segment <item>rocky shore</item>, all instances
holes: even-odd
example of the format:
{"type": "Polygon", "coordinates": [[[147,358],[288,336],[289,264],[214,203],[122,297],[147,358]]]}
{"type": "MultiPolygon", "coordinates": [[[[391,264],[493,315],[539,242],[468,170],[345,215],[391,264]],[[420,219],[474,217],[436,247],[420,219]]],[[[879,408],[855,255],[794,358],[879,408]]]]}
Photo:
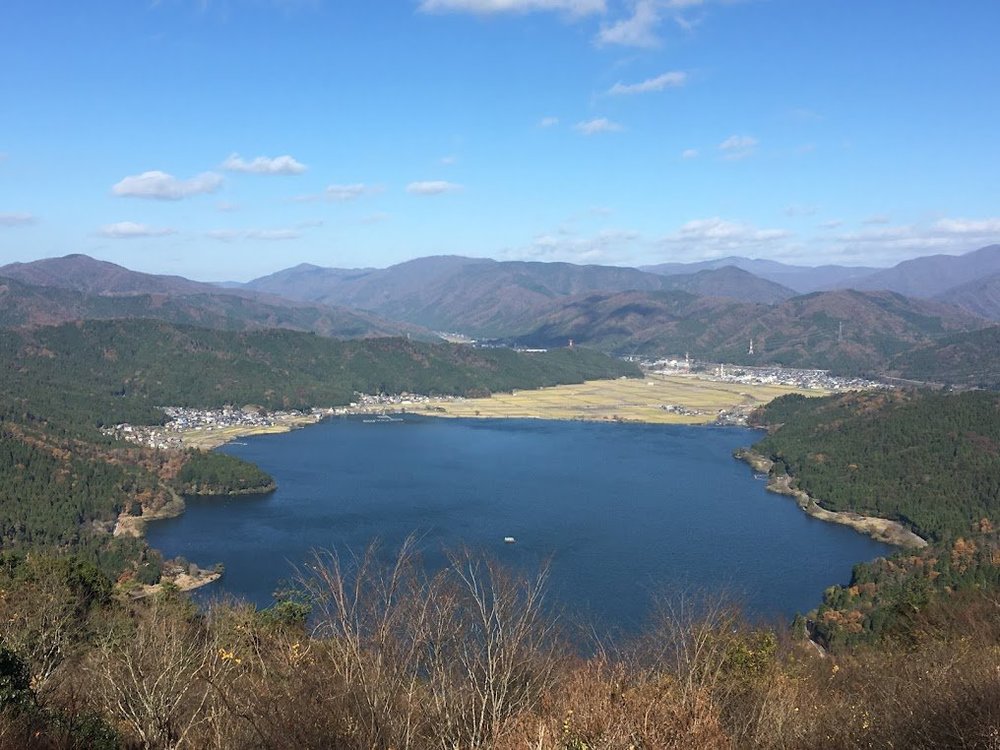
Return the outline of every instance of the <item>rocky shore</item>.
{"type": "Polygon", "coordinates": [[[749,464],[755,472],[768,475],[767,489],[772,492],[789,496],[794,498],[799,508],[811,516],[824,521],[846,525],[879,541],[901,547],[915,549],[927,546],[928,542],[900,523],[886,519],[862,515],[848,511],[835,512],[822,508],[816,500],[807,493],[794,486],[794,479],[786,475],[779,476],[772,473],[773,463],[770,459],[749,449],[741,449],[734,453],[735,457],[749,464]]]}

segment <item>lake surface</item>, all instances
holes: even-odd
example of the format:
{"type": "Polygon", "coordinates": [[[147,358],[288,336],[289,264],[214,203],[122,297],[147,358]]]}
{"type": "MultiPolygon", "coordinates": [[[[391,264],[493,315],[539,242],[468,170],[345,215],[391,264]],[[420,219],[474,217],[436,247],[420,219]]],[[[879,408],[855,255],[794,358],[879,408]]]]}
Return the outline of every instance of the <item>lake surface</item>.
{"type": "Polygon", "coordinates": [[[252,437],[221,450],[256,463],[275,477],[279,490],[261,498],[190,499],[184,516],[149,524],[148,541],[169,557],[181,555],[204,566],[223,562],[224,579],[201,590],[201,598],[230,592],[267,607],[272,593],[316,547],[360,552],[376,538],[391,552],[410,534],[417,533],[427,566],[443,565],[443,550],[468,545],[520,570],[534,571],[550,560],[550,601],[561,610],[594,623],[598,629],[636,630],[649,614],[652,596],[682,589],[725,590],[741,595],[753,617],[791,616],[818,606],[825,586],[848,582],[853,564],[890,553],[892,549],[845,527],[818,521],[801,512],[790,498],[769,493],[746,465],[731,458],[733,449],[753,443],[758,434],[748,429],[518,420],[455,420],[406,416],[402,422],[368,424],[359,418],[339,418],[286,434],[252,437]],[[515,536],[517,544],[504,544],[504,536],[515,536]]]}

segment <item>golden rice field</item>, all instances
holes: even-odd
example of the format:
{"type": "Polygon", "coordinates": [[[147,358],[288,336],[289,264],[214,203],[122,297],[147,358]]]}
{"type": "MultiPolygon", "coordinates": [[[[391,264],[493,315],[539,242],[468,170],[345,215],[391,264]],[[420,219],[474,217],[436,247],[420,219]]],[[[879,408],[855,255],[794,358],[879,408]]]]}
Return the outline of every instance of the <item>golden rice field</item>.
{"type": "MultiPolygon", "coordinates": [[[[800,393],[817,396],[827,392],[783,386],[766,386],[721,382],[689,376],[671,375],[648,375],[643,379],[624,379],[605,381],[590,381],[580,384],[495,394],[488,398],[470,399],[444,398],[402,406],[409,413],[456,417],[614,420],[651,423],[700,424],[714,421],[721,410],[729,411],[752,408],[787,393],[800,393]],[[668,411],[667,406],[680,407],[680,410],[668,411]]],[[[383,409],[373,408],[368,410],[374,412],[383,409]]]]}

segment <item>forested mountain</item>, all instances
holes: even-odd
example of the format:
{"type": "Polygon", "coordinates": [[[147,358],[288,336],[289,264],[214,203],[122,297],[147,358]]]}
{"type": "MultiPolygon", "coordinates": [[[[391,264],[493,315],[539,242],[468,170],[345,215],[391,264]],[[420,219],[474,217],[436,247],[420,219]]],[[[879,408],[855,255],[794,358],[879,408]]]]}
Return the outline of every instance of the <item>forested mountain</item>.
{"type": "Polygon", "coordinates": [[[799,296],[776,305],[750,304],[696,297],[682,292],[597,295],[577,298],[551,309],[532,332],[516,339],[521,344],[540,346],[563,344],[569,339],[618,354],[681,355],[688,353],[697,358],[745,364],[779,363],[790,366],[831,369],[843,372],[878,371],[891,356],[950,333],[983,327],[986,322],[950,306],[923,300],[912,300],[893,293],[840,291],[799,296]],[[754,355],[748,353],[750,338],[754,340],[754,355]]]}
{"type": "MultiPolygon", "coordinates": [[[[386,321],[372,314],[335,307],[281,299],[268,295],[241,293],[226,293],[210,285],[186,282],[192,286],[185,291],[181,283],[172,291],[113,293],[98,293],[73,289],[66,282],[55,285],[29,284],[0,275],[0,327],[52,325],[76,320],[148,318],[226,330],[255,330],[267,328],[285,328],[341,338],[408,335],[424,340],[436,340],[435,336],[425,329],[408,324],[386,321]]],[[[96,281],[79,286],[101,286],[96,281]]],[[[166,285],[150,284],[154,289],[166,285]]]]}
{"type": "Polygon", "coordinates": [[[729,266],[739,268],[757,277],[783,286],[802,294],[835,288],[849,288],[853,280],[863,278],[882,269],[872,267],[828,265],[814,267],[787,264],[764,259],[754,259],[736,256],[730,256],[724,258],[686,263],[676,262],[669,262],[646,266],[641,266],[640,270],[671,276],[694,273],[705,270],[719,269],[729,266]]]}
{"type": "Polygon", "coordinates": [[[162,294],[182,294],[213,292],[212,285],[190,280],[179,276],[157,275],[133,271],[113,263],[98,260],[83,254],[71,254],[65,256],[0,266],[0,277],[17,280],[29,285],[62,288],[95,295],[162,294]]]}
{"type": "Polygon", "coordinates": [[[1000,327],[995,326],[979,330],[951,335],[901,353],[891,359],[886,368],[890,374],[909,379],[955,385],[995,389],[1000,388],[1000,327]]]}
{"type": "Polygon", "coordinates": [[[929,298],[944,294],[950,289],[1000,272],[1000,244],[995,244],[961,255],[935,255],[922,257],[902,262],[893,267],[851,282],[852,288],[863,290],[889,290],[913,297],[929,298]]]}
{"type": "Polygon", "coordinates": [[[691,274],[682,274],[665,276],[664,290],[683,291],[699,296],[722,298],[743,302],[770,304],[781,302],[796,296],[796,292],[789,288],[762,278],[735,266],[725,266],[717,268],[701,270],[691,274]]]}
{"type": "MultiPolygon", "coordinates": [[[[964,254],[924,256],[902,262],[890,268],[878,268],[855,266],[826,265],[814,267],[790,265],[768,260],[733,257],[688,263],[671,262],[641,267],[641,270],[668,275],[687,274],[707,269],[735,266],[764,279],[783,285],[800,293],[841,289],[850,289],[874,291],[887,290],[914,297],[927,298],[937,297],[946,302],[953,302],[948,293],[953,287],[974,282],[1000,272],[1000,245],[991,245],[964,254]]],[[[973,308],[967,308],[978,314],[983,314],[973,308]]]]}
{"type": "Polygon", "coordinates": [[[345,270],[300,266],[249,282],[247,288],[290,297],[372,311],[384,317],[411,322],[435,330],[457,331],[479,337],[503,337],[529,330],[539,313],[561,299],[590,292],[609,293],[637,290],[648,291],[682,289],[704,295],[770,302],[793,295],[788,289],[737,271],[726,270],[669,278],[629,268],[561,263],[519,262],[445,256],[418,259],[384,269],[345,270]]]}
{"type": "Polygon", "coordinates": [[[1000,321],[1000,273],[994,273],[951,288],[937,295],[935,299],[945,303],[954,305],[971,313],[996,321],[1000,321]]]}
{"type": "Polygon", "coordinates": [[[751,418],[756,424],[769,427],[772,432],[752,448],[773,462],[772,475],[789,475],[793,486],[804,491],[826,509],[890,518],[909,526],[931,542],[926,548],[856,566],[850,585],[830,587],[813,621],[813,635],[832,648],[911,631],[915,614],[956,591],[995,591],[1000,584],[1000,449],[1000,394],[976,391],[959,394],[894,392],[842,394],[819,399],[785,395],[758,410],[751,418]]]}

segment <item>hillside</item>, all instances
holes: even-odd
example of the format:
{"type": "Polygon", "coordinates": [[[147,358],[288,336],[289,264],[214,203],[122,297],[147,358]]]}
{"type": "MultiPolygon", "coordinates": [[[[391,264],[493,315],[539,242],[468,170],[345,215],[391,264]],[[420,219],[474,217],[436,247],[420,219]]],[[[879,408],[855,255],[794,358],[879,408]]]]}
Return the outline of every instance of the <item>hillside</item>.
{"type": "Polygon", "coordinates": [[[832,648],[912,631],[915,613],[935,603],[950,608],[949,598],[961,591],[995,591],[1000,584],[1000,535],[996,532],[1000,519],[1000,394],[979,391],[955,394],[892,392],[843,394],[822,398],[782,397],[754,412],[750,421],[771,430],[768,436],[753,446],[753,451],[771,461],[771,479],[807,493],[825,509],[893,519],[913,529],[931,543],[926,547],[856,566],[849,586],[833,586],[825,592],[823,604],[811,618],[813,638],[832,648]]]}
{"type": "Polygon", "coordinates": [[[93,295],[166,294],[189,294],[215,291],[212,285],[189,280],[179,276],[157,275],[133,271],[113,263],[98,260],[82,254],[71,254],[66,256],[0,266],[0,277],[12,279],[34,286],[62,288],[93,295]]]}
{"type": "Polygon", "coordinates": [[[881,367],[888,358],[914,346],[929,343],[946,333],[982,327],[985,322],[954,308],[934,302],[907,299],[892,293],[839,291],[800,296],[775,305],[756,305],[695,297],[681,292],[596,295],[578,298],[552,308],[529,334],[516,338],[519,343],[536,346],[564,344],[568,339],[618,354],[681,355],[687,352],[696,358],[745,364],[772,364],[829,369],[842,372],[871,372],[881,367]],[[754,355],[748,355],[750,338],[754,340],[754,355]]]}
{"type": "Polygon", "coordinates": [[[995,244],[961,255],[932,255],[905,261],[893,267],[850,282],[853,288],[861,290],[890,290],[907,296],[929,298],[942,294],[957,286],[1000,273],[1000,245],[995,244]]]}
{"type": "Polygon", "coordinates": [[[994,273],[967,283],[958,285],[936,295],[935,300],[954,305],[971,313],[995,321],[1000,321],[1000,273],[994,273]]]}
{"type": "Polygon", "coordinates": [[[825,265],[814,267],[787,264],[764,259],[754,259],[736,256],[730,256],[724,258],[687,263],[669,262],[640,267],[641,270],[668,276],[695,273],[705,270],[719,269],[729,266],[741,269],[761,279],[767,280],[793,290],[801,294],[828,289],[849,287],[854,279],[862,278],[882,270],[877,268],[856,266],[825,265]]]}
{"type": "Polygon", "coordinates": [[[366,310],[391,319],[402,320],[435,330],[460,332],[479,337],[504,337],[529,330],[538,313],[560,299],[593,292],[612,293],[633,290],[652,291],[684,288],[697,293],[736,298],[747,301],[769,301],[790,296],[791,292],[768,282],[732,270],[674,279],[622,267],[512,261],[504,262],[448,256],[415,259],[386,269],[346,270],[299,266],[250,282],[246,288],[293,298],[366,310]]]}
{"type": "Polygon", "coordinates": [[[946,336],[932,343],[919,346],[893,357],[888,363],[886,369],[895,376],[921,381],[930,381],[953,385],[996,389],[1000,387],[1000,327],[990,327],[985,329],[946,336]]]}
{"type": "MultiPolygon", "coordinates": [[[[188,291],[182,283],[170,292],[93,293],[71,289],[65,279],[60,278],[60,285],[35,285],[0,276],[0,327],[53,325],[77,320],[146,318],[232,331],[278,328],[313,332],[327,337],[351,338],[408,335],[425,340],[435,340],[433,334],[416,326],[383,320],[372,314],[340,308],[280,299],[269,295],[225,293],[210,285],[191,282],[188,291]]],[[[148,287],[156,288],[165,285],[150,283],[148,287]]],[[[80,286],[101,286],[82,282],[80,286]]]]}
{"type": "Polygon", "coordinates": [[[699,296],[723,298],[744,302],[771,304],[781,302],[796,296],[796,292],[785,286],[767,280],[735,266],[725,266],[718,268],[701,270],[691,274],[666,275],[664,281],[664,290],[682,291],[699,296]]]}
{"type": "Polygon", "coordinates": [[[143,320],[127,321],[93,321],[24,331],[0,331],[0,399],[14,415],[33,415],[66,424],[106,424],[163,419],[154,406],[218,407],[227,404],[259,404],[268,408],[298,408],[347,404],[356,391],[396,393],[404,391],[441,395],[536,387],[597,378],[639,374],[634,366],[581,348],[523,355],[506,349],[473,349],[465,346],[425,344],[398,338],[338,341],[293,331],[224,332],[143,320]]]}

